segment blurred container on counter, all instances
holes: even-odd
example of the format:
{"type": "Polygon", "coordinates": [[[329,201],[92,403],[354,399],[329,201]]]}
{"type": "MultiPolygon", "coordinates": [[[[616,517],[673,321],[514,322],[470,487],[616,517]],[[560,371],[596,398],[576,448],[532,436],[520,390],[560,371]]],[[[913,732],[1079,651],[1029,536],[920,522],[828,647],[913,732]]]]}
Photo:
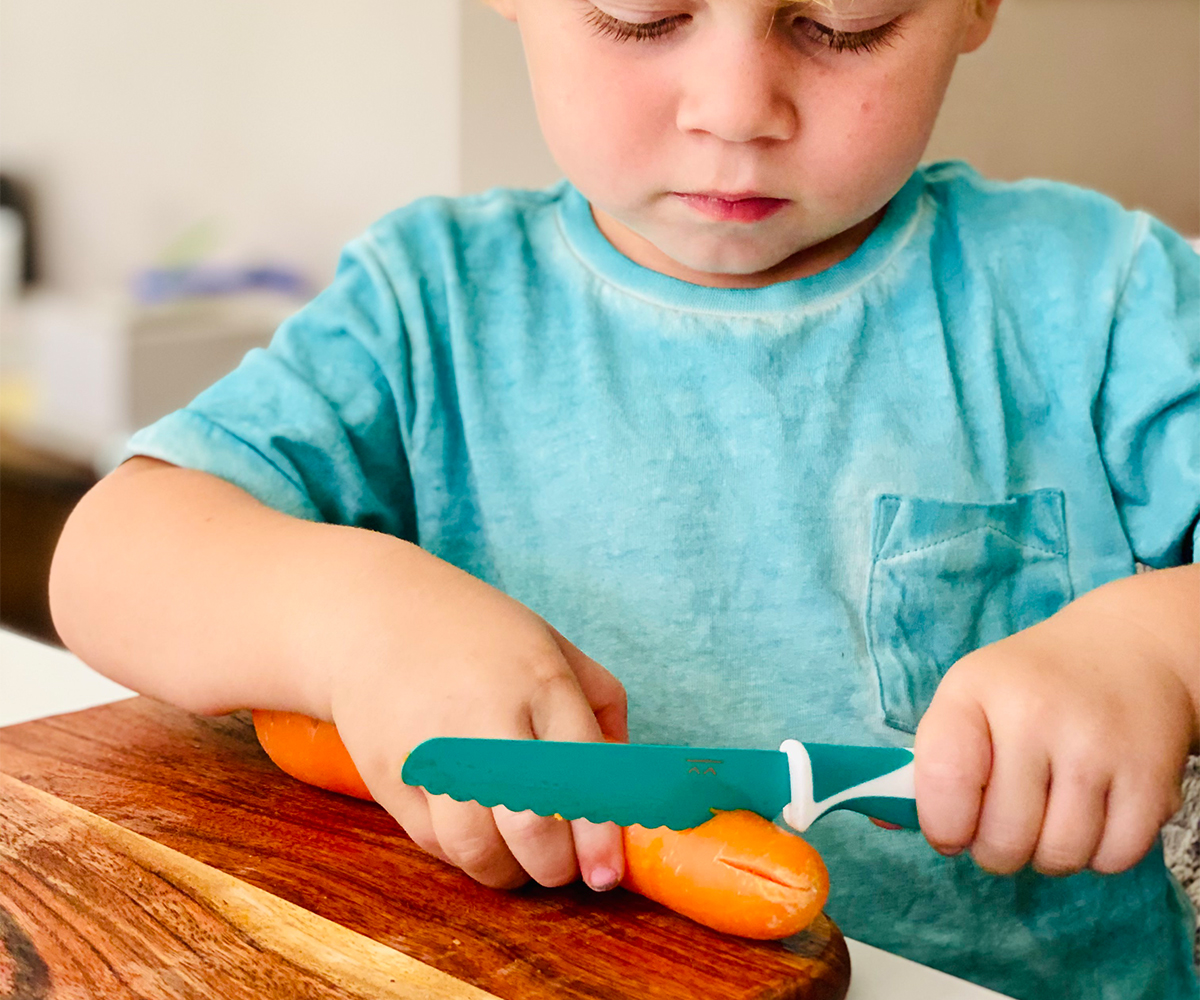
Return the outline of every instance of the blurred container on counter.
{"type": "Polygon", "coordinates": [[[27,414],[10,432],[28,445],[91,465],[100,476],[112,470],[129,433],[186,404],[201,391],[235,367],[250,349],[266,346],[280,322],[296,310],[305,298],[302,281],[283,278],[288,272],[269,268],[272,277],[265,287],[253,280],[231,280],[228,270],[219,289],[198,274],[139,279],[155,288],[152,302],[127,293],[87,299],[44,293],[29,295],[22,301],[17,316],[33,398],[27,414]]]}

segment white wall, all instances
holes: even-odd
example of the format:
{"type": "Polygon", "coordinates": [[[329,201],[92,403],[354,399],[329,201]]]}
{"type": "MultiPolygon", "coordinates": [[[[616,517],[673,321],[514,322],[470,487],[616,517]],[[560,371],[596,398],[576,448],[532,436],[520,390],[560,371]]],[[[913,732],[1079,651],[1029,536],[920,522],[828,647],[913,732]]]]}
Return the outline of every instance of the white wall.
{"type": "Polygon", "coordinates": [[[26,177],[36,186],[47,280],[54,287],[79,293],[120,283],[197,223],[215,235],[215,247],[227,257],[280,259],[300,265],[319,284],[329,279],[340,246],[383,212],[426,193],[455,193],[459,188],[459,8],[448,0],[0,0],[0,168],[26,177]]]}

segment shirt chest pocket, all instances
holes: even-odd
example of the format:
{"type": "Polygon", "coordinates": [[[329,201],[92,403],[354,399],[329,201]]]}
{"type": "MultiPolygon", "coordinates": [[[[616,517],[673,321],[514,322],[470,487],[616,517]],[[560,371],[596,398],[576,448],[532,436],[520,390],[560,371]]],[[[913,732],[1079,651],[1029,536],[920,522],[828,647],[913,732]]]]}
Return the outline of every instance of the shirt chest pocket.
{"type": "Polygon", "coordinates": [[[1045,488],[991,504],[959,503],[891,495],[878,496],[873,510],[871,571],[866,612],[867,633],[887,724],[913,733],[943,675],[956,660],[973,650],[1043,621],[1071,600],[1063,492],[1045,488]]]}

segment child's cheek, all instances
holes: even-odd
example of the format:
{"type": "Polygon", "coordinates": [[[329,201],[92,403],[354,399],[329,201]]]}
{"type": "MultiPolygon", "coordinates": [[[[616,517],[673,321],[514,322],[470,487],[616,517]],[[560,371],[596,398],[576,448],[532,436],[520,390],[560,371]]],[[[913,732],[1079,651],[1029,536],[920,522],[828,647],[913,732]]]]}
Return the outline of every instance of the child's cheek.
{"type": "Polygon", "coordinates": [[[543,133],[550,151],[567,176],[580,188],[599,194],[600,190],[620,202],[672,181],[670,150],[677,136],[669,92],[670,84],[644,68],[627,70],[625,63],[614,60],[593,60],[602,64],[582,71],[547,65],[543,76],[534,78],[534,94],[543,133]]]}

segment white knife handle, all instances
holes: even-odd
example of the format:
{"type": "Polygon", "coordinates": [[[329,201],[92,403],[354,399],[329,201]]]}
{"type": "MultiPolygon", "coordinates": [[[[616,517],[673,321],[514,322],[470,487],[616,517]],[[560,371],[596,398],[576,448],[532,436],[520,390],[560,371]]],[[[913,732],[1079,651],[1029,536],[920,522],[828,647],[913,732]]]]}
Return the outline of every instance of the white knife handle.
{"type": "Polygon", "coordinates": [[[817,818],[840,806],[913,828],[918,826],[915,807],[913,751],[902,748],[842,747],[820,746],[825,754],[836,753],[850,763],[860,763],[873,757],[885,756],[887,764],[873,767],[868,763],[866,773],[874,772],[873,776],[859,782],[846,784],[820,801],[815,799],[812,762],[808,751],[801,741],[787,739],[781,745],[779,750],[787,755],[792,799],[783,810],[783,818],[788,825],[803,833],[817,818]]]}

